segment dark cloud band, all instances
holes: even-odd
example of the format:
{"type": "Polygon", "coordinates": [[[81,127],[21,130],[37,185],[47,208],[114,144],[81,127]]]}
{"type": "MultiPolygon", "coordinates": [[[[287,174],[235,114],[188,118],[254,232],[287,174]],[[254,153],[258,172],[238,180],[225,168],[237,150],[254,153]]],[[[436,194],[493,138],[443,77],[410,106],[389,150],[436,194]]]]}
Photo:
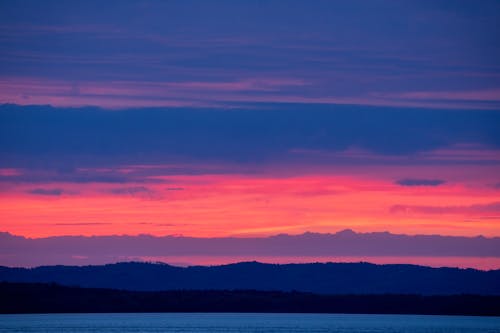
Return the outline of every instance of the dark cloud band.
{"type": "MultiPolygon", "coordinates": [[[[354,147],[381,155],[403,156],[465,143],[500,149],[500,111],[460,111],[380,108],[356,106],[294,105],[273,104],[256,106],[252,109],[216,110],[162,108],[110,111],[92,108],[80,109],[62,109],[45,106],[29,107],[6,105],[0,107],[0,150],[2,167],[40,165],[44,163],[77,167],[83,164],[94,165],[103,160],[111,161],[115,164],[161,163],[170,164],[184,162],[217,161],[241,163],[259,163],[293,158],[296,151],[315,152],[334,152],[345,151],[354,147]]],[[[88,175],[81,173],[67,177],[76,177],[73,181],[86,183],[94,181],[116,183],[124,182],[124,176],[102,174],[88,175]]],[[[401,185],[416,185],[420,180],[403,180],[401,185]]],[[[319,158],[314,153],[299,158],[313,160],[319,158]]]]}

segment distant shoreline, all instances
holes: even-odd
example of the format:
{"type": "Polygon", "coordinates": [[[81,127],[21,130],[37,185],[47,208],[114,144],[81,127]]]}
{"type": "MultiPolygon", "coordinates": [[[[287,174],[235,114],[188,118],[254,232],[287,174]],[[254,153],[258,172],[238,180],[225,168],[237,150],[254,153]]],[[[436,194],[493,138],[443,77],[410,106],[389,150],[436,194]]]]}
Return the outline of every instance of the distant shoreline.
{"type": "Polygon", "coordinates": [[[57,284],[33,283],[13,283],[1,282],[0,287],[0,314],[45,313],[116,313],[179,312],[216,313],[228,312],[237,313],[310,313],[387,314],[448,315],[491,316],[500,316],[500,296],[472,295],[448,295],[430,296],[403,294],[341,295],[324,295],[301,292],[264,291],[250,290],[190,290],[152,291],[131,291],[111,289],[87,288],[62,286],[57,284]]]}
{"type": "Polygon", "coordinates": [[[377,265],[365,263],[324,263],[275,265],[255,262],[242,262],[228,265],[179,267],[163,264],[130,262],[97,266],[44,266],[31,269],[0,267],[0,281],[16,283],[55,283],[66,286],[77,286],[89,288],[119,289],[133,291],[196,290],[232,290],[291,291],[307,292],[326,295],[354,294],[358,295],[379,294],[456,295],[462,294],[479,295],[500,295],[500,270],[488,271],[481,271],[469,269],[443,268],[434,268],[411,265],[377,265]]]}

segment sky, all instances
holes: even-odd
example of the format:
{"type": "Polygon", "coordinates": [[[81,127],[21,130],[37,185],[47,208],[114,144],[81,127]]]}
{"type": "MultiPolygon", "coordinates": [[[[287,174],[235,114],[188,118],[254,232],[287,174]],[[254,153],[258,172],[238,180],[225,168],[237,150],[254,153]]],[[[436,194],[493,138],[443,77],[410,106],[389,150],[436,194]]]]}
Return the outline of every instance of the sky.
{"type": "Polygon", "coordinates": [[[388,231],[395,234],[500,237],[500,1],[148,1],[1,1],[0,6],[0,231],[31,238],[74,235],[181,235],[195,237],[262,237],[279,234],[334,233],[344,229],[366,232],[388,231]]]}

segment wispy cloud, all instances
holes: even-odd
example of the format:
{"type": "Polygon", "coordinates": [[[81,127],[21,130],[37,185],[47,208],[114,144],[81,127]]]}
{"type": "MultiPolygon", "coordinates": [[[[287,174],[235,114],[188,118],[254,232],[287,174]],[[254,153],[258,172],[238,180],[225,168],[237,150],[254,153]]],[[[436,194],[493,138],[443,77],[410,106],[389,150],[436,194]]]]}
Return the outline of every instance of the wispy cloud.
{"type": "Polygon", "coordinates": [[[160,192],[154,190],[144,186],[135,186],[131,187],[127,187],[111,188],[105,192],[115,195],[124,195],[139,198],[151,200],[158,200],[163,198],[160,192]]]}
{"type": "Polygon", "coordinates": [[[93,226],[106,225],[110,225],[113,223],[101,222],[76,222],[74,223],[55,223],[52,225],[63,226],[93,226]]]}
{"type": "Polygon", "coordinates": [[[456,206],[429,206],[407,205],[395,205],[391,207],[390,211],[393,213],[418,214],[442,215],[443,214],[477,215],[480,214],[495,214],[500,213],[500,202],[493,202],[491,203],[479,204],[456,206]]]}
{"type": "Polygon", "coordinates": [[[423,91],[407,92],[387,95],[381,94],[373,94],[380,96],[411,100],[446,101],[454,100],[455,101],[471,101],[494,102],[500,102],[500,88],[494,88],[490,89],[461,91],[460,90],[454,91],[423,91]]]}
{"type": "Polygon", "coordinates": [[[144,5],[128,2],[114,6],[88,1],[75,9],[73,4],[41,7],[35,2],[28,1],[21,10],[15,2],[2,5],[0,30],[2,74],[0,78],[0,101],[6,103],[72,106],[92,105],[109,108],[149,107],[155,106],[230,107],[251,103],[345,104],[458,109],[499,109],[498,51],[494,46],[498,7],[494,2],[482,2],[472,10],[461,2],[444,7],[440,4],[424,5],[414,3],[403,6],[381,2],[373,7],[355,3],[346,5],[334,2],[298,3],[290,7],[275,0],[267,4],[222,2],[214,5],[198,4],[188,7],[182,2],[169,2],[144,5]],[[393,29],[399,27],[418,26],[422,29],[393,29]],[[139,18],[132,22],[128,18],[134,16],[139,18]],[[373,22],[377,22],[378,29],[373,29],[373,22]],[[48,15],[38,15],[43,9],[48,15]]]}
{"type": "MultiPolygon", "coordinates": [[[[119,168],[109,168],[104,170],[100,168],[92,168],[78,169],[60,170],[49,168],[40,168],[35,167],[23,169],[23,172],[0,175],[0,183],[36,184],[51,183],[69,183],[84,184],[101,183],[105,184],[150,183],[165,183],[168,181],[153,177],[159,173],[163,174],[164,169],[150,171],[148,172],[124,173],[120,172],[119,168]]],[[[115,194],[131,194],[147,187],[142,186],[137,187],[117,188],[115,194]],[[125,191],[122,193],[119,191],[125,191]]],[[[29,193],[36,194],[43,194],[44,188],[36,188],[29,193]]],[[[60,189],[49,189],[48,192],[54,190],[60,189]]]]}
{"type": "Polygon", "coordinates": [[[29,190],[28,193],[31,194],[37,195],[52,196],[59,196],[63,194],[65,192],[61,189],[57,188],[34,188],[36,189],[29,190]]]}
{"type": "Polygon", "coordinates": [[[320,95],[309,92],[310,89],[299,89],[306,87],[320,89],[322,82],[306,82],[304,78],[244,78],[232,81],[221,81],[218,77],[208,81],[186,81],[168,82],[146,81],[105,81],[95,82],[83,80],[58,80],[39,78],[28,80],[21,78],[12,78],[0,80],[0,103],[24,105],[50,105],[60,107],[94,106],[113,109],[127,109],[141,107],[183,107],[206,108],[214,107],[227,109],[234,108],[255,108],[256,103],[283,103],[317,105],[326,104],[341,105],[390,106],[388,107],[459,109],[487,109],[498,110],[500,106],[500,99],[496,96],[497,90],[475,95],[470,94],[476,98],[450,99],[418,98],[403,98],[403,96],[382,95],[370,92],[353,95],[339,95],[330,93],[320,95]]]}
{"type": "Polygon", "coordinates": [[[395,182],[397,184],[403,186],[438,186],[444,184],[445,182],[444,180],[436,179],[422,179],[410,178],[406,178],[404,179],[400,179],[395,182]]]}

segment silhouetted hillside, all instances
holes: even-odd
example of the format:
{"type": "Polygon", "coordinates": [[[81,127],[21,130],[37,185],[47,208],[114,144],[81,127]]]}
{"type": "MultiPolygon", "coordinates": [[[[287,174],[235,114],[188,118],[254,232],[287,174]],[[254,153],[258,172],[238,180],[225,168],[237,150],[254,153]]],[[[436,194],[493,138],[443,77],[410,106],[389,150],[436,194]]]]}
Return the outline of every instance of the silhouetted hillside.
{"type": "Polygon", "coordinates": [[[380,294],[384,293],[438,295],[447,294],[480,294],[500,295],[500,270],[490,271],[480,271],[471,269],[435,268],[411,265],[377,265],[365,263],[290,264],[282,265],[262,264],[255,261],[235,264],[218,266],[194,266],[185,268],[172,266],[165,264],[135,263],[123,263],[100,266],[48,266],[29,269],[0,267],[0,281],[17,282],[53,282],[65,285],[98,288],[112,288],[128,290],[156,291],[161,290],[207,290],[212,289],[224,290],[247,289],[260,290],[299,291],[326,294],[380,294]]]}
{"type": "Polygon", "coordinates": [[[185,291],[136,292],[107,289],[92,289],[62,286],[51,284],[22,284],[0,283],[0,313],[50,313],[89,312],[247,312],[330,313],[367,313],[473,315],[500,315],[500,296],[457,295],[453,296],[385,295],[321,295],[309,293],[243,290],[229,291],[185,291]]]}

